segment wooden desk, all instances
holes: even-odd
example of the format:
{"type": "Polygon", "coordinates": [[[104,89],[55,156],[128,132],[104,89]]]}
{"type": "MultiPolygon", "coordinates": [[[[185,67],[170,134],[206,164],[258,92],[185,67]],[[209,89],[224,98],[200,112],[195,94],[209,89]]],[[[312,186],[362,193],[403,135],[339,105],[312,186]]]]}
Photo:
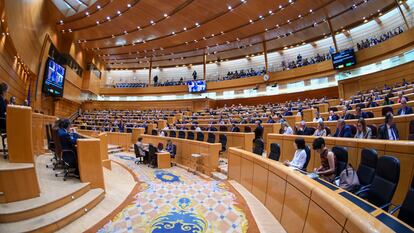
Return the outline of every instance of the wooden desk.
{"type": "Polygon", "coordinates": [[[91,188],[101,188],[105,190],[105,186],[101,156],[101,152],[100,139],[88,138],[86,139],[78,139],[77,142],[78,168],[79,166],[80,178],[81,182],[90,182],[91,188]]]}
{"type": "Polygon", "coordinates": [[[171,160],[170,153],[165,151],[166,152],[158,152],[156,153],[157,157],[157,161],[158,167],[159,169],[170,168],[171,166],[171,160]]]}
{"type": "Polygon", "coordinates": [[[378,208],[355,196],[343,190],[321,180],[314,180],[303,174],[287,167],[280,163],[254,154],[240,149],[230,148],[229,152],[228,175],[229,179],[238,182],[254,195],[258,200],[262,202],[265,206],[281,224],[287,232],[316,232],[321,233],[344,232],[381,232],[383,233],[394,232],[390,226],[408,229],[407,233],[414,230],[414,229],[378,208]],[[383,216],[394,221],[392,224],[389,222],[380,220],[378,216],[383,216]],[[364,204],[370,206],[370,208],[363,209],[364,204]]]}

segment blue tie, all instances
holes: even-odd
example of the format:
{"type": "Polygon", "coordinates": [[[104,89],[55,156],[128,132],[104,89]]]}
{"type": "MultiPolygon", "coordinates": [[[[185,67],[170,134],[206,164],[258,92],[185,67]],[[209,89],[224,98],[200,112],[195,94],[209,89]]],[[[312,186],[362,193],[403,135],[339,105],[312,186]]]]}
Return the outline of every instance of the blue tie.
{"type": "Polygon", "coordinates": [[[391,131],[393,139],[391,140],[397,140],[396,136],[393,129],[391,127],[391,131]]]}

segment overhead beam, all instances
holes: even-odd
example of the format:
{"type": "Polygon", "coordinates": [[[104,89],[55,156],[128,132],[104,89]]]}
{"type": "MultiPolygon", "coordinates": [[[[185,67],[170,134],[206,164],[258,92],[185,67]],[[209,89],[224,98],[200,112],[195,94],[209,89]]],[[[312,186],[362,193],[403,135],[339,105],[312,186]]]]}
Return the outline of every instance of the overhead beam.
{"type": "Polygon", "coordinates": [[[336,38],[332,28],[331,22],[329,18],[328,17],[327,21],[329,28],[330,32],[334,45],[335,52],[336,52],[340,51],[338,49],[336,38]]]}
{"type": "Polygon", "coordinates": [[[267,49],[266,42],[265,40],[261,43],[263,43],[264,61],[265,59],[265,72],[268,73],[268,62],[267,49]]]}
{"type": "Polygon", "coordinates": [[[204,52],[203,59],[203,79],[206,80],[206,56],[207,56],[204,52]]]}
{"type": "Polygon", "coordinates": [[[401,7],[401,5],[400,5],[398,0],[395,0],[396,3],[398,7],[400,13],[402,17],[407,28],[408,30],[410,27],[407,20],[405,15],[401,7]]]}

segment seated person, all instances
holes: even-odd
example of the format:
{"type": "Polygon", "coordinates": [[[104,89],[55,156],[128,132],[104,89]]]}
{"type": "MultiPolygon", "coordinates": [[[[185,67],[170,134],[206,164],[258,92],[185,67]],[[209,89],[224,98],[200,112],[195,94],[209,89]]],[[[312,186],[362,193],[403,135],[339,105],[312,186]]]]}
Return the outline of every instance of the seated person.
{"type": "Polygon", "coordinates": [[[118,125],[118,131],[120,132],[124,132],[124,129],[125,127],[122,119],[118,125]]]}
{"type": "Polygon", "coordinates": [[[293,131],[291,127],[290,126],[286,120],[285,122],[281,123],[281,126],[283,130],[283,134],[286,135],[293,135],[293,131]]]}
{"type": "Polygon", "coordinates": [[[296,138],[295,141],[294,145],[296,149],[293,159],[290,161],[286,160],[284,163],[284,165],[296,168],[302,170],[306,162],[307,156],[305,149],[306,146],[305,141],[303,138],[296,138]]]}
{"type": "Polygon", "coordinates": [[[173,153],[173,145],[171,140],[169,139],[167,142],[167,144],[165,150],[169,152],[171,157],[174,158],[175,156],[173,153]]]}
{"type": "Polygon", "coordinates": [[[378,105],[374,100],[373,102],[371,97],[369,97],[366,105],[367,108],[377,107],[378,105]]]}
{"type": "Polygon", "coordinates": [[[58,136],[60,140],[61,146],[62,151],[65,150],[69,150],[73,152],[73,154],[67,153],[62,153],[62,157],[65,162],[69,164],[70,167],[75,168],[75,174],[79,176],[78,164],[77,155],[76,142],[78,138],[78,134],[74,131],[70,132],[70,123],[69,119],[62,119],[60,122],[58,132],[58,136]]]}
{"type": "Polygon", "coordinates": [[[329,113],[328,119],[326,120],[331,121],[335,121],[339,119],[339,116],[336,114],[335,114],[333,110],[330,110],[329,113]]]}
{"type": "Polygon", "coordinates": [[[272,117],[271,114],[268,118],[267,124],[268,123],[275,123],[275,122],[272,117]]]}
{"type": "Polygon", "coordinates": [[[323,122],[323,119],[320,115],[319,111],[316,111],[315,113],[315,117],[313,118],[313,122],[318,122],[322,120],[323,122]]]}
{"type": "Polygon", "coordinates": [[[144,146],[144,144],[142,142],[143,138],[141,137],[139,137],[136,143],[136,144],[138,148],[138,153],[140,154],[136,154],[137,159],[139,157],[143,158],[142,159],[142,162],[144,162],[148,160],[148,148],[144,146]]]}
{"type": "Polygon", "coordinates": [[[352,133],[351,128],[347,125],[346,124],[344,119],[339,119],[337,123],[337,128],[335,134],[334,133],[333,137],[343,137],[350,138],[352,137],[352,133]]]}
{"type": "Polygon", "coordinates": [[[395,103],[388,98],[390,98],[389,95],[386,95],[384,98],[383,105],[382,103],[383,106],[390,105],[394,104],[395,103]]]}
{"type": "Polygon", "coordinates": [[[217,127],[216,129],[210,122],[208,129],[207,127],[207,131],[217,131],[217,127]]]}
{"type": "Polygon", "coordinates": [[[313,148],[316,152],[320,154],[321,164],[320,168],[315,168],[314,171],[317,174],[323,179],[327,180],[327,181],[331,182],[334,180],[336,171],[336,158],[333,152],[328,149],[325,144],[325,140],[324,139],[320,137],[321,138],[316,138],[313,142],[313,148]]]}
{"type": "Polygon", "coordinates": [[[343,112],[342,119],[346,120],[351,119],[355,119],[355,117],[351,112],[350,114],[350,110],[345,107],[344,106],[343,112]]]}
{"type": "Polygon", "coordinates": [[[393,114],[390,112],[388,112],[385,116],[385,120],[384,124],[379,127],[378,134],[378,139],[395,140],[399,140],[399,133],[397,128],[393,121],[393,114]]]}
{"type": "Polygon", "coordinates": [[[324,123],[325,122],[322,121],[318,122],[317,128],[314,133],[313,136],[322,137],[328,136],[327,135],[327,133],[325,128],[324,123]]]}
{"type": "Polygon", "coordinates": [[[372,132],[371,128],[367,127],[366,122],[364,118],[359,118],[359,119],[357,123],[357,131],[355,137],[355,138],[364,139],[371,139],[372,137],[372,132]]]}
{"type": "Polygon", "coordinates": [[[401,107],[398,111],[398,115],[404,115],[413,114],[413,111],[411,107],[407,106],[407,101],[404,96],[401,100],[401,107]]]}
{"type": "Polygon", "coordinates": [[[240,128],[236,126],[237,125],[233,123],[231,128],[231,132],[240,132],[240,128]]]}
{"type": "Polygon", "coordinates": [[[356,106],[355,110],[356,112],[355,117],[356,119],[363,118],[368,118],[368,117],[367,113],[363,112],[360,106],[356,106]]]}
{"type": "Polygon", "coordinates": [[[312,133],[311,129],[308,126],[307,128],[306,122],[302,120],[300,123],[300,127],[297,131],[297,135],[311,135],[312,133]]]}

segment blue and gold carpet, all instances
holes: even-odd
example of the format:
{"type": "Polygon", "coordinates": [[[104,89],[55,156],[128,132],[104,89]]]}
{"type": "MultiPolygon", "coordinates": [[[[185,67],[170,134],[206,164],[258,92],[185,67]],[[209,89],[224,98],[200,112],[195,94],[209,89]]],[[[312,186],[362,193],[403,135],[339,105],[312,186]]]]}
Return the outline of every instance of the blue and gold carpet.
{"type": "Polygon", "coordinates": [[[175,166],[171,168],[162,170],[149,168],[145,165],[135,165],[134,158],[126,154],[116,154],[112,159],[125,165],[136,174],[140,183],[140,190],[134,198],[132,202],[128,205],[111,220],[104,225],[98,232],[149,232],[153,233],[170,232],[206,233],[229,232],[258,232],[257,226],[248,208],[243,199],[227,182],[223,182],[202,178],[192,174],[181,168],[175,166]]]}

